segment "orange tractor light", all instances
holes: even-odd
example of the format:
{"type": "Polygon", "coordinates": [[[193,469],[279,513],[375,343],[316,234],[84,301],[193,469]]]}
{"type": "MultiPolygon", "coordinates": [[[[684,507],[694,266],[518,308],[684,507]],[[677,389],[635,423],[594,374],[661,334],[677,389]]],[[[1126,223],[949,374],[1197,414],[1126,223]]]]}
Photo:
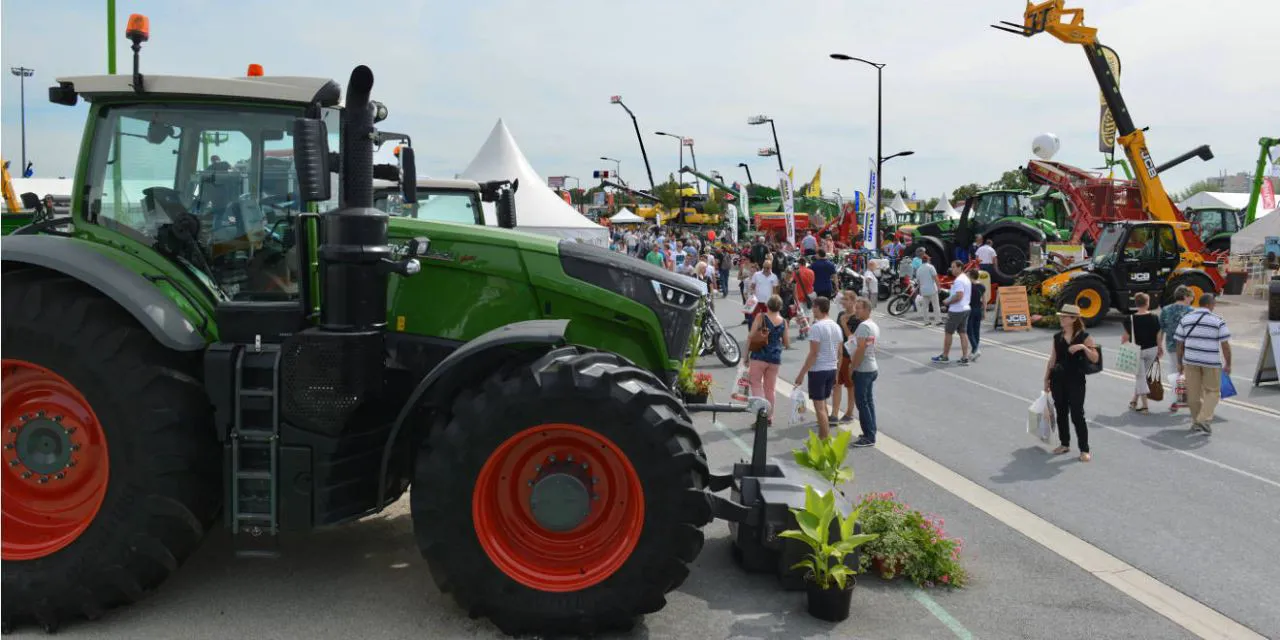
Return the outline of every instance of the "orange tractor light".
{"type": "Polygon", "coordinates": [[[400,157],[401,149],[401,145],[398,145],[394,147],[393,153],[394,157],[398,158],[400,157]]]}
{"type": "Polygon", "coordinates": [[[264,74],[264,70],[261,64],[252,63],[248,65],[247,74],[245,74],[249,77],[262,77],[264,74]]]}
{"type": "Polygon", "coordinates": [[[145,15],[135,13],[130,15],[128,19],[125,33],[126,38],[138,44],[149,40],[149,20],[145,15]]]}

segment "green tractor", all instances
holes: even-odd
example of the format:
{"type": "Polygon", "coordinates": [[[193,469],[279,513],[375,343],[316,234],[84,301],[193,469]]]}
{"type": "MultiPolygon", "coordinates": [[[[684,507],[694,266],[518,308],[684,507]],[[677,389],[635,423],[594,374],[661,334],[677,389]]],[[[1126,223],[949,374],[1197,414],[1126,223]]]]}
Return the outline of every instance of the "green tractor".
{"type": "Polygon", "coordinates": [[[1023,269],[1029,266],[1032,246],[1047,241],[1059,240],[1061,233],[1053,222],[1038,216],[1029,192],[1018,190],[992,190],[979,193],[966,200],[960,219],[946,219],[918,226],[913,230],[913,240],[907,255],[912,255],[917,248],[924,248],[933,264],[941,269],[956,256],[956,249],[969,246],[977,233],[991,240],[997,256],[993,279],[997,284],[1009,285],[1023,269]]]}
{"type": "MultiPolygon", "coordinates": [[[[49,94],[55,104],[89,103],[69,222],[3,237],[3,627],[34,622],[51,631],[69,619],[132,603],[167,580],[221,519],[243,555],[276,555],[279,535],[349,522],[380,511],[410,491],[414,535],[437,584],[473,616],[487,616],[507,633],[583,633],[631,624],[635,616],[661,609],[701,549],[713,506],[702,445],[673,382],[690,345],[702,294],[690,280],[601,249],[503,229],[390,216],[373,208],[373,125],[386,117],[386,107],[370,100],[373,72],[357,66],[345,90],[330,79],[257,76],[229,79],[140,74],[137,54],[147,32],[133,27],[133,74],[61,78],[49,94]],[[201,152],[207,140],[220,140],[213,156],[201,152]]],[[[512,188],[495,195],[500,219],[514,222],[512,188]]],[[[405,149],[401,164],[412,177],[413,153],[405,149]]],[[[402,197],[417,201],[412,183],[402,197]]]]}

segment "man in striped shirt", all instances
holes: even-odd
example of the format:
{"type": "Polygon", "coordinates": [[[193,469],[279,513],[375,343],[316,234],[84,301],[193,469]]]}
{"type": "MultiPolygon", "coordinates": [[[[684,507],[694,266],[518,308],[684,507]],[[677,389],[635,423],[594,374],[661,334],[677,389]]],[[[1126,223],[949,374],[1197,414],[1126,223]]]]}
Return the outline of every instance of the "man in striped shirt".
{"type": "Polygon", "coordinates": [[[1230,374],[1231,364],[1230,334],[1225,322],[1220,316],[1214,313],[1215,297],[1210,292],[1201,295],[1201,307],[1188,312],[1179,323],[1175,336],[1180,374],[1185,375],[1188,404],[1193,421],[1191,429],[1210,434],[1214,410],[1220,398],[1221,376],[1230,374]]]}

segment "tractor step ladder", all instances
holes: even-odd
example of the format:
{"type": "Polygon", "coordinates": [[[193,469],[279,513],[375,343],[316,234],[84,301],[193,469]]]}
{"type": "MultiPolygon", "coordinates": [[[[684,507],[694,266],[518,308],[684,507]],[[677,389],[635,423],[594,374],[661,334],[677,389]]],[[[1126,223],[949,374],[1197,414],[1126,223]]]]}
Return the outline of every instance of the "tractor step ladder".
{"type": "Polygon", "coordinates": [[[247,345],[236,355],[233,419],[230,442],[229,520],[238,557],[277,557],[279,529],[279,389],[281,350],[278,344],[264,344],[258,338],[253,345],[247,345]]]}

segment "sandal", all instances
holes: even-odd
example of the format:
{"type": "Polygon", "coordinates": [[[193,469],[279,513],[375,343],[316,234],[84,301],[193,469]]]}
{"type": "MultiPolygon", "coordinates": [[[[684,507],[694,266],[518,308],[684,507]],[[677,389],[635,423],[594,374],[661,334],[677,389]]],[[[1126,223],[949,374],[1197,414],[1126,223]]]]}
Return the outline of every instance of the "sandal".
{"type": "Polygon", "coordinates": [[[1148,414],[1149,412],[1149,408],[1147,407],[1143,407],[1135,409],[1136,412],[1140,414],[1148,414]]]}
{"type": "Polygon", "coordinates": [[[1135,401],[1131,401],[1128,406],[1131,411],[1137,410],[1137,404],[1136,399],[1135,401]]]}
{"type": "Polygon", "coordinates": [[[1091,453],[1085,452],[1080,454],[1079,459],[1082,462],[1089,462],[1091,459],[1091,453]]]}
{"type": "Polygon", "coordinates": [[[1070,451],[1070,447],[1064,446],[1060,446],[1055,448],[1052,453],[1056,455],[1067,453],[1070,451]]]}

